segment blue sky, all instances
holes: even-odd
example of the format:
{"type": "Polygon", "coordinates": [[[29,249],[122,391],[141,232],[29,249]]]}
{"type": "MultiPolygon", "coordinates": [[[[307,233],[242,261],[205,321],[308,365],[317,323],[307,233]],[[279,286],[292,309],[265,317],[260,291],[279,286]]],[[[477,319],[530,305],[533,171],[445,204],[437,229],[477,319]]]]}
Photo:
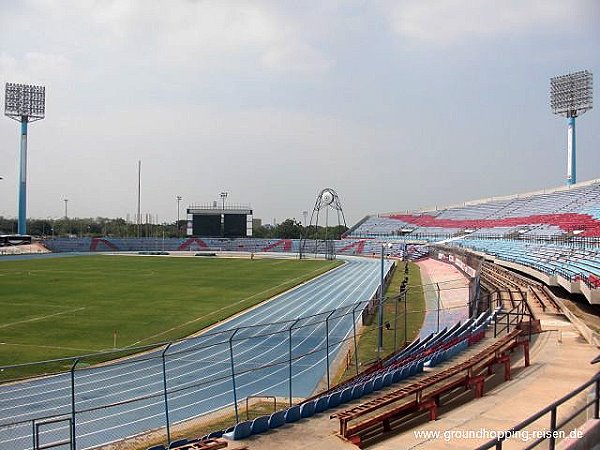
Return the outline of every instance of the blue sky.
{"type": "MultiPolygon", "coordinates": [[[[42,0],[17,2],[0,0],[0,82],[43,84],[47,90],[47,119],[31,125],[29,138],[28,217],[60,217],[64,212],[63,198],[69,198],[69,216],[133,217],[137,199],[137,161],[142,159],[142,210],[162,222],[176,219],[176,195],[182,195],[184,205],[214,201],[226,190],[232,203],[252,204],[256,216],[267,222],[293,217],[301,219],[303,210],[312,210],[317,192],[329,186],[339,193],[349,225],[367,214],[426,207],[559,186],[566,182],[566,119],[552,115],[549,106],[549,77],[586,69],[600,77],[600,4],[595,1],[468,1],[464,0],[384,1],[175,1],[42,0]]],[[[0,216],[17,216],[18,123],[3,117],[0,128],[0,216]]],[[[592,109],[577,122],[578,181],[600,178],[600,112],[592,109]]]]}

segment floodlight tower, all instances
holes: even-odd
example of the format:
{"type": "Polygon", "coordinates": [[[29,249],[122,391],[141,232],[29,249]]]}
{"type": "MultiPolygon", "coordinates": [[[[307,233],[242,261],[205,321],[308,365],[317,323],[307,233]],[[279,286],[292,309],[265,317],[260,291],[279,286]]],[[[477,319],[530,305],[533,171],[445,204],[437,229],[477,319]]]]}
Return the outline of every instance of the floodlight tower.
{"type": "Polygon", "coordinates": [[[28,123],[45,118],[45,86],[26,85],[11,83],[6,83],[5,94],[5,115],[21,123],[20,163],[19,186],[18,227],[18,232],[21,236],[27,234],[26,213],[27,138],[28,123]]]}
{"type": "Polygon", "coordinates": [[[585,70],[551,78],[550,102],[553,113],[568,117],[568,132],[567,151],[568,155],[567,166],[567,184],[571,185],[576,183],[576,144],[575,121],[576,117],[581,114],[592,108],[593,92],[593,77],[591,72],[585,70]]]}

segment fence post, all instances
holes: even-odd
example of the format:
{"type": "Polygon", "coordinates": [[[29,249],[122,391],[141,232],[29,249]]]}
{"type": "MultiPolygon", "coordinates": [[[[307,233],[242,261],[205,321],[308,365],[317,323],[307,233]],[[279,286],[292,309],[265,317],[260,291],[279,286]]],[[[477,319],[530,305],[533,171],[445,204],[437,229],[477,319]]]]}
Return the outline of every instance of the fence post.
{"type": "Polygon", "coordinates": [[[436,283],[437,297],[437,333],[439,333],[440,329],[440,290],[439,283],[436,283]]]}
{"type": "Polygon", "coordinates": [[[163,388],[165,411],[166,426],[167,436],[167,446],[171,443],[170,433],[170,423],[169,416],[168,397],[167,386],[166,363],[166,353],[172,344],[173,343],[168,343],[161,355],[162,360],[163,378],[163,388]]]}
{"type": "Polygon", "coordinates": [[[335,311],[333,309],[327,317],[325,322],[326,326],[326,360],[327,368],[326,366],[327,376],[327,390],[331,389],[330,388],[330,377],[329,362],[330,364],[329,357],[329,323],[328,321],[335,311]]]}
{"type": "Polygon", "coordinates": [[[76,430],[75,421],[76,417],[75,404],[75,371],[76,367],[80,360],[76,358],[70,370],[71,374],[71,403],[72,413],[71,411],[72,418],[71,435],[72,433],[71,444],[71,449],[76,450],[76,430]]]}
{"type": "Polygon", "coordinates": [[[394,324],[394,349],[394,353],[396,353],[397,349],[397,321],[398,307],[398,303],[400,300],[399,298],[395,300],[394,324]]]}
{"type": "Polygon", "coordinates": [[[407,298],[408,288],[406,288],[404,292],[404,344],[406,345],[408,341],[407,334],[407,298]]]}
{"type": "Polygon", "coordinates": [[[557,429],[556,425],[557,417],[557,409],[555,406],[551,411],[550,435],[549,440],[549,448],[550,450],[554,450],[556,445],[556,438],[554,433],[557,429]]]}
{"type": "Polygon", "coordinates": [[[600,419],[600,378],[597,378],[595,384],[595,398],[594,415],[594,419],[600,419]]]}
{"type": "Polygon", "coordinates": [[[359,372],[358,349],[357,343],[356,324],[356,319],[355,315],[356,309],[360,306],[360,302],[353,308],[352,312],[353,330],[354,352],[356,373],[358,376],[359,372]]]}
{"type": "Polygon", "coordinates": [[[232,341],[234,337],[239,330],[237,327],[231,336],[230,335],[229,342],[230,354],[231,366],[232,382],[234,402],[235,415],[236,419],[236,424],[239,423],[239,419],[236,388],[235,376],[234,365],[233,350],[232,341]]]}
{"type": "Polygon", "coordinates": [[[495,318],[494,319],[494,338],[498,337],[497,336],[497,324],[499,319],[499,314],[496,314],[495,318]]]}
{"type": "Polygon", "coordinates": [[[300,319],[296,319],[289,329],[288,330],[289,336],[288,342],[289,340],[289,402],[290,408],[292,405],[292,331],[293,327],[297,324],[300,319]]]}

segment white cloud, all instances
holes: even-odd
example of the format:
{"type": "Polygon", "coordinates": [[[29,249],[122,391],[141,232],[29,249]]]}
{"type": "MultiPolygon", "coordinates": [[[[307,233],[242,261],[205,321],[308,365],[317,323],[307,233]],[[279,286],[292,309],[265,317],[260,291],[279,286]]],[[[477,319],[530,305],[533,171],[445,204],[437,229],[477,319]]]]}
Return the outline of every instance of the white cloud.
{"type": "Polygon", "coordinates": [[[569,2],[550,0],[504,0],[500,1],[466,0],[423,0],[419,1],[404,1],[391,7],[389,18],[393,30],[407,39],[438,45],[451,45],[484,38],[537,32],[540,28],[547,32],[569,29],[583,17],[583,10],[580,6],[587,4],[586,0],[576,0],[569,2]]]}
{"type": "Polygon", "coordinates": [[[66,45],[78,54],[94,55],[100,53],[115,61],[142,63],[147,62],[159,68],[163,66],[175,69],[216,70],[237,65],[237,69],[246,71],[251,66],[277,71],[324,71],[333,65],[332,59],[316,46],[308,43],[308,39],[315,38],[320,28],[314,29],[308,21],[315,20],[302,15],[288,14],[278,3],[210,0],[202,1],[174,0],[167,2],[156,0],[133,1],[115,0],[81,0],[70,3],[67,9],[64,1],[48,0],[35,0],[36,5],[43,8],[48,20],[40,23],[46,36],[62,36],[59,46],[66,45]]]}
{"type": "Polygon", "coordinates": [[[334,66],[334,60],[318,49],[302,42],[286,42],[279,45],[274,46],[267,50],[262,56],[261,60],[265,67],[272,70],[277,71],[310,72],[316,72],[325,71],[334,66]]]}
{"type": "Polygon", "coordinates": [[[20,59],[3,51],[0,55],[0,73],[5,80],[9,81],[27,83],[46,83],[64,75],[69,70],[70,62],[64,55],[36,52],[31,52],[25,53],[20,59]]]}

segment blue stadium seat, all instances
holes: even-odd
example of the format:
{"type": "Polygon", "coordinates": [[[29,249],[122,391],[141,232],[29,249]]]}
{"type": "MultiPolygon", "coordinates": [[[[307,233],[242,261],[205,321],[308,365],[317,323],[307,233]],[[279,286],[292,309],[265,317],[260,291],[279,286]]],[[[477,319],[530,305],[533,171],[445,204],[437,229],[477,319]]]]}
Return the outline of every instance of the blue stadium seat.
{"type": "Polygon", "coordinates": [[[363,388],[363,395],[365,395],[369,394],[373,392],[373,389],[374,383],[372,379],[364,383],[363,388]]]}
{"type": "Polygon", "coordinates": [[[315,408],[315,413],[319,413],[326,410],[328,406],[328,400],[327,396],[322,396],[316,401],[315,408]]]}
{"type": "Polygon", "coordinates": [[[214,439],[221,438],[224,432],[223,430],[219,430],[219,431],[212,432],[207,435],[207,439],[214,439]]]}
{"type": "Polygon", "coordinates": [[[250,430],[251,434],[257,434],[265,432],[269,429],[269,416],[261,416],[254,419],[251,424],[251,428],[250,430]]]}
{"type": "Polygon", "coordinates": [[[363,396],[364,385],[362,384],[357,384],[359,385],[354,385],[354,387],[352,389],[352,399],[357,399],[363,396]]]}
{"type": "Polygon", "coordinates": [[[161,444],[162,445],[157,445],[147,448],[147,450],[167,450],[165,446],[161,444]]]}
{"type": "Polygon", "coordinates": [[[416,362],[412,362],[409,367],[408,377],[415,375],[417,373],[418,369],[416,362]]]}
{"type": "Polygon", "coordinates": [[[172,441],[170,444],[168,448],[170,449],[174,449],[178,447],[182,446],[188,443],[188,439],[178,439],[180,440],[172,441]]]}
{"type": "Polygon", "coordinates": [[[313,416],[315,413],[315,406],[316,402],[317,401],[314,400],[304,403],[300,406],[300,414],[301,418],[305,418],[313,416]]]}
{"type": "Polygon", "coordinates": [[[352,399],[352,387],[347,387],[342,391],[340,400],[340,404],[346,403],[352,399]]]}
{"type": "Polygon", "coordinates": [[[328,399],[327,406],[329,408],[333,408],[337,407],[340,403],[341,394],[340,392],[336,392],[331,394],[326,398],[328,399]]]}
{"type": "Polygon", "coordinates": [[[251,435],[251,428],[252,420],[241,422],[235,425],[232,431],[224,434],[222,436],[228,439],[233,440],[245,439],[251,435]]]}
{"type": "Polygon", "coordinates": [[[402,367],[398,367],[400,368],[396,368],[393,372],[392,382],[395,383],[401,380],[402,381],[404,368],[402,367]]]}
{"type": "Polygon", "coordinates": [[[285,419],[286,423],[291,423],[299,420],[300,418],[300,405],[295,405],[297,406],[293,406],[286,410],[285,415],[285,419]]]}
{"type": "Polygon", "coordinates": [[[392,371],[385,373],[383,377],[383,386],[386,387],[391,385],[393,381],[393,371],[392,371]]]}
{"type": "Polygon", "coordinates": [[[286,410],[282,411],[277,411],[270,415],[269,420],[269,428],[273,429],[281,426],[285,424],[286,422],[285,418],[286,410]]]}
{"type": "Polygon", "coordinates": [[[377,391],[381,389],[383,385],[383,376],[381,375],[377,376],[376,376],[373,381],[373,391],[377,391]]]}

